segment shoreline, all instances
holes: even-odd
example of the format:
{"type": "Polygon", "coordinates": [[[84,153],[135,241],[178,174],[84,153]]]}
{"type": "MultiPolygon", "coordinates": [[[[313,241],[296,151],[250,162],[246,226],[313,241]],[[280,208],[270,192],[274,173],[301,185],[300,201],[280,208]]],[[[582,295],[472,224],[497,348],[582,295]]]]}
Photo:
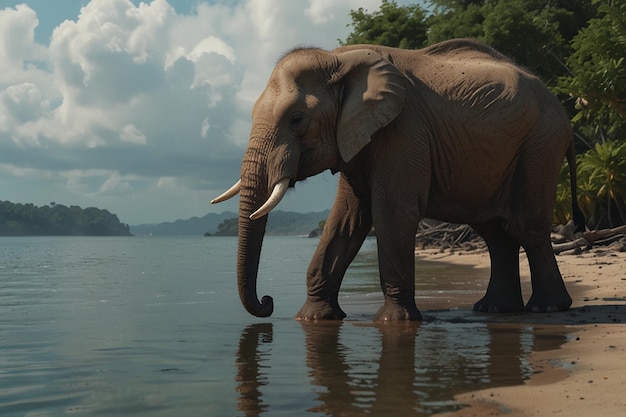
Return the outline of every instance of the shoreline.
{"type": "MultiPolygon", "coordinates": [[[[557,255],[557,261],[567,287],[573,300],[571,309],[565,312],[542,314],[525,313],[519,321],[530,320],[538,325],[556,325],[572,327],[572,334],[566,343],[556,350],[532,352],[527,359],[536,373],[522,385],[484,389],[457,395],[454,399],[467,406],[459,411],[436,415],[442,417],[497,416],[521,417],[543,415],[563,414],[570,417],[596,415],[622,415],[626,407],[626,310],[626,253],[604,248],[596,248],[578,255],[557,255]]],[[[416,255],[419,259],[485,268],[490,268],[489,253],[484,250],[466,252],[458,251],[453,253],[436,249],[416,249],[416,255]]],[[[528,299],[530,288],[530,276],[525,254],[520,252],[520,270],[524,299],[528,299]]]]}

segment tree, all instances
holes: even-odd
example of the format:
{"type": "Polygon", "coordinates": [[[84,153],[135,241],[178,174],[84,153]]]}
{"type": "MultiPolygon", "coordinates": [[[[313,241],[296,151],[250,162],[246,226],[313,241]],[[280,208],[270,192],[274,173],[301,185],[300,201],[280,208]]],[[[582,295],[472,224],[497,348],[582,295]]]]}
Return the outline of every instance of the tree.
{"type": "Polygon", "coordinates": [[[484,31],[482,25],[484,21],[484,14],[482,9],[484,1],[458,1],[435,0],[431,1],[435,7],[435,12],[428,20],[429,27],[427,44],[432,44],[454,38],[471,38],[480,39],[483,35],[484,31]]]}
{"type": "Polygon", "coordinates": [[[428,42],[430,44],[452,38],[471,37],[487,43],[536,73],[550,86],[556,85],[558,78],[567,72],[564,62],[571,50],[569,42],[596,12],[590,0],[432,0],[435,12],[428,20],[429,27],[428,42]]]}
{"type": "Polygon", "coordinates": [[[354,44],[372,44],[399,47],[406,49],[415,49],[425,46],[427,37],[426,12],[418,5],[404,6],[398,6],[395,1],[383,0],[379,10],[371,13],[362,8],[349,12],[353,22],[348,25],[354,28],[345,41],[338,40],[341,45],[354,44]]]}
{"type": "Polygon", "coordinates": [[[572,43],[574,52],[566,59],[570,72],[559,80],[559,90],[575,98],[578,112],[573,118],[573,122],[590,143],[614,139],[626,141],[626,3],[620,0],[593,0],[598,6],[598,17],[590,20],[589,25],[578,33],[572,43]]]}

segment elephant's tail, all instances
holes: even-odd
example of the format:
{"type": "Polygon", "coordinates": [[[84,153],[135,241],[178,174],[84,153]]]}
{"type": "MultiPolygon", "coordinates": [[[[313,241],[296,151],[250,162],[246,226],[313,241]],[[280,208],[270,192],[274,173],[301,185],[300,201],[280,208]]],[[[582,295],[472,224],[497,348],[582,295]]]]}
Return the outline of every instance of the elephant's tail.
{"type": "Polygon", "coordinates": [[[584,215],[580,209],[578,204],[577,195],[576,170],[576,158],[574,144],[572,139],[568,148],[566,156],[569,168],[571,189],[572,207],[572,217],[576,227],[575,232],[584,232],[586,227],[586,221],[584,215]]]}

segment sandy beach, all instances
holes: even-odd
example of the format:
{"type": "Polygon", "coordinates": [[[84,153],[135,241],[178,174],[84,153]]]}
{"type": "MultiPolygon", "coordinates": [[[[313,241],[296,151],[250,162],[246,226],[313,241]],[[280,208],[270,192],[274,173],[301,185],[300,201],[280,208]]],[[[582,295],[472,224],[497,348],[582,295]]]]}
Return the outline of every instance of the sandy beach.
{"type": "MultiPolygon", "coordinates": [[[[561,255],[556,257],[573,302],[571,311],[548,314],[535,314],[529,313],[514,316],[513,320],[541,325],[571,326],[572,334],[568,341],[558,350],[533,352],[529,359],[536,373],[522,386],[505,387],[465,393],[457,396],[457,400],[469,406],[457,412],[440,415],[445,417],[476,416],[539,416],[566,415],[570,417],[595,415],[610,416],[626,416],[626,253],[606,248],[598,248],[575,255],[561,255]]],[[[458,252],[452,253],[426,249],[415,252],[419,257],[433,261],[470,265],[480,268],[489,268],[489,257],[486,251],[458,252]]],[[[520,267],[525,300],[529,297],[530,285],[529,268],[523,251],[520,255],[520,267]]]]}

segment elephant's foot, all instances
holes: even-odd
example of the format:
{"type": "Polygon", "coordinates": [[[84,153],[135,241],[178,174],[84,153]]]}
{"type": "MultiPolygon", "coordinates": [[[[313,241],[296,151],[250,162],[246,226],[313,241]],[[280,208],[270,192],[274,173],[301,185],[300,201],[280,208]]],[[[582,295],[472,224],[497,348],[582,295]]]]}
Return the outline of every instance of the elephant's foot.
{"type": "Polygon", "coordinates": [[[337,300],[330,301],[328,300],[317,300],[308,298],[303,306],[294,318],[301,321],[310,321],[333,320],[341,320],[346,317],[345,313],[339,306],[337,300]]]}
{"type": "Polygon", "coordinates": [[[561,292],[555,293],[539,293],[535,290],[526,306],[526,311],[541,313],[546,313],[569,310],[572,303],[572,300],[565,288],[561,292]]]}
{"type": "Polygon", "coordinates": [[[379,322],[388,322],[411,321],[421,321],[422,318],[421,314],[415,305],[414,299],[401,303],[396,300],[386,299],[384,304],[375,315],[374,321],[379,322]]]}
{"type": "Polygon", "coordinates": [[[474,304],[472,311],[486,313],[518,313],[524,311],[524,304],[520,293],[520,296],[507,297],[491,294],[488,292],[484,297],[474,304]]]}

